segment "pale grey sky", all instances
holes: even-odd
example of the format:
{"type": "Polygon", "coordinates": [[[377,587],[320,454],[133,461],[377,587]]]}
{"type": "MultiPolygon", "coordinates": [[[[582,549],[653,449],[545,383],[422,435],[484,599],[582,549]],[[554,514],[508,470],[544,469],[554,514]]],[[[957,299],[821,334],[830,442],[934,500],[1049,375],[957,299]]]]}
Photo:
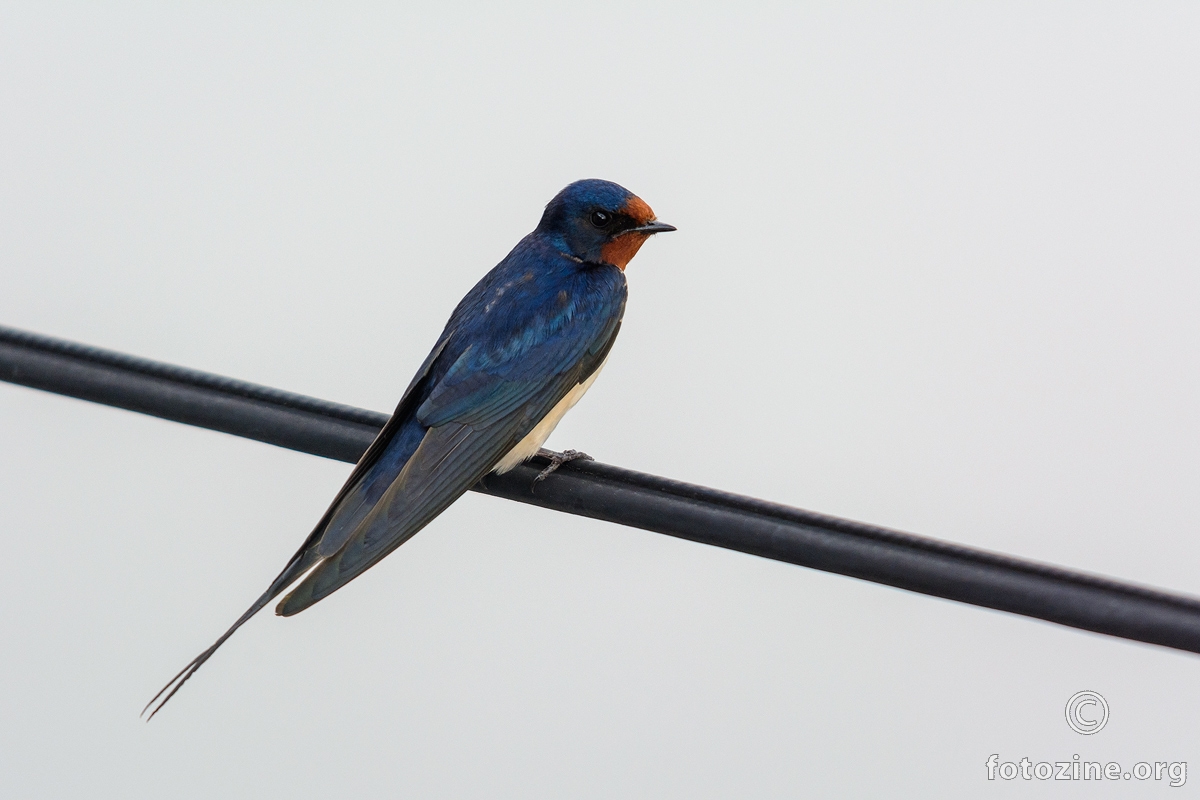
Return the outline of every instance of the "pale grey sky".
{"type": "MultiPolygon", "coordinates": [[[[603,376],[550,440],[614,464],[1200,595],[1200,268],[1200,8],[1191,3],[808,5],[723,9],[687,4],[395,8],[171,5],[108,7],[38,4],[0,6],[0,322],[383,411],[391,408],[460,296],[535,224],[545,202],[571,179],[598,176],[626,184],[680,231],[651,242],[630,266],[627,320],[603,376]]],[[[309,531],[349,466],[0,383],[0,607],[0,796],[25,798],[354,797],[490,798],[963,797],[1024,795],[1029,782],[987,782],[985,759],[1188,760],[1200,787],[1200,659],[471,494],[354,585],[294,619],[263,615],[244,627],[149,726],[136,716],[151,694],[245,609],[309,531]],[[1081,688],[1102,692],[1112,708],[1107,729],[1084,739],[1065,726],[1063,704],[1081,688]]],[[[1159,796],[1165,783],[1038,784],[1046,796],[1159,796]]]]}

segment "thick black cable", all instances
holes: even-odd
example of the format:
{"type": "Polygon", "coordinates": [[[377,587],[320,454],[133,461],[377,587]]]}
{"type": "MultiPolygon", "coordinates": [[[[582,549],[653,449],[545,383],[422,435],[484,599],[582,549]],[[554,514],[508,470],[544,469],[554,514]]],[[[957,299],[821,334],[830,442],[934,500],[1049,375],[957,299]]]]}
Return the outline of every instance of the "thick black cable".
{"type": "MultiPolygon", "coordinates": [[[[571,461],[533,489],[533,479],[545,463],[536,460],[501,476],[488,476],[474,490],[571,514],[595,518],[957,601],[1041,619],[1072,627],[1193,652],[1200,652],[1200,600],[758,500],[589,461],[571,461]]],[[[135,411],[348,462],[355,462],[387,419],[385,415],[13,329],[0,327],[0,380],[135,411]]]]}

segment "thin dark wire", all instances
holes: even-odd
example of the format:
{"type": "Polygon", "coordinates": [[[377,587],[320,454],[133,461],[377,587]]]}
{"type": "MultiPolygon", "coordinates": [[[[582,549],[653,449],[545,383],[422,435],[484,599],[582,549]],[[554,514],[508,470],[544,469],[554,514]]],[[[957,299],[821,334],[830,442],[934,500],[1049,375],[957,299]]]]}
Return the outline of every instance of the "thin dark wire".
{"type": "MultiPolygon", "coordinates": [[[[535,488],[533,480],[545,462],[536,460],[501,476],[488,476],[474,490],[571,514],[591,517],[970,604],[1028,616],[1072,627],[1200,653],[1200,600],[706,488],[589,461],[570,462],[535,488]]],[[[0,380],[132,410],[349,462],[355,462],[387,419],[385,415],[13,329],[0,327],[0,380]]]]}
{"type": "Polygon", "coordinates": [[[79,361],[201,388],[211,389],[219,392],[340,419],[380,427],[386,422],[388,415],[246,382],[219,375],[213,374],[11,328],[0,326],[0,342],[50,354],[62,355],[79,361]]]}

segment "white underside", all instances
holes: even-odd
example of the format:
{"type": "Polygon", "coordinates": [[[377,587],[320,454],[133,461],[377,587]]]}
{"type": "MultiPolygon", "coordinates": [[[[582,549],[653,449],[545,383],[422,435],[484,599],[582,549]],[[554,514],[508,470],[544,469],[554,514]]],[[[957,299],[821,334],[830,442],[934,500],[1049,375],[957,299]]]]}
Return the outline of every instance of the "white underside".
{"type": "Polygon", "coordinates": [[[580,400],[594,382],[603,368],[603,362],[585,381],[575,386],[515,447],[498,462],[493,471],[497,473],[503,473],[526,461],[535,455],[567,412],[580,400]]]}

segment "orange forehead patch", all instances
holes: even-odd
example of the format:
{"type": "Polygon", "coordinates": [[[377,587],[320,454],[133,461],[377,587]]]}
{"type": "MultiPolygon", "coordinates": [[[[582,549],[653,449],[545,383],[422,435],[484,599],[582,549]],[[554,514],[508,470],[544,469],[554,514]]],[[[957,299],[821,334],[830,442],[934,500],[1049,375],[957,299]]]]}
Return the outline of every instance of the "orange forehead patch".
{"type": "Polygon", "coordinates": [[[632,196],[626,203],[622,209],[622,211],[636,221],[639,225],[643,225],[655,219],[655,214],[646,202],[638,197],[632,196]]]}
{"type": "Polygon", "coordinates": [[[650,234],[642,233],[624,233],[601,247],[601,256],[604,262],[612,264],[623,270],[638,251],[644,242],[648,239],[650,234]]]}

